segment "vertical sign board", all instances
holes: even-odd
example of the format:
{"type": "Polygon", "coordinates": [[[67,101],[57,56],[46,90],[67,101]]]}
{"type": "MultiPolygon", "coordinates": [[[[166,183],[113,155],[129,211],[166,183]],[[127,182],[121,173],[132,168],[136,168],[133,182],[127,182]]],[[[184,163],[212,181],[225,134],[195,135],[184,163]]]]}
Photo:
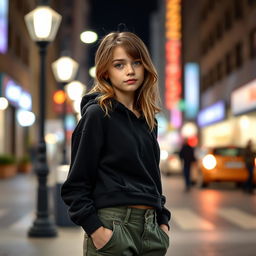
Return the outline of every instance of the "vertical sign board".
{"type": "Polygon", "coordinates": [[[174,128],[180,128],[182,121],[182,117],[181,112],[178,107],[179,102],[181,99],[182,94],[181,77],[182,72],[181,63],[181,0],[166,0],[166,15],[165,32],[166,40],[165,47],[166,65],[165,70],[166,74],[165,81],[165,104],[167,109],[170,110],[171,118],[171,123],[174,128]]]}
{"type": "Polygon", "coordinates": [[[185,115],[187,119],[195,119],[199,110],[199,65],[196,63],[187,63],[186,65],[185,63],[184,75],[185,73],[184,79],[185,77],[184,85],[185,105],[185,115]]]}
{"type": "Polygon", "coordinates": [[[8,0],[0,0],[0,52],[1,54],[5,54],[7,52],[8,48],[8,0]]]}

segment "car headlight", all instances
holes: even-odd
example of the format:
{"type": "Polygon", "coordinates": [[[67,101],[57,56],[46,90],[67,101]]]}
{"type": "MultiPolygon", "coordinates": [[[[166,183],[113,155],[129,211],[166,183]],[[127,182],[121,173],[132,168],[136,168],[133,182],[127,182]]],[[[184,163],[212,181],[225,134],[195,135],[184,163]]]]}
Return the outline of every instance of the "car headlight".
{"type": "Polygon", "coordinates": [[[216,158],[211,154],[206,155],[205,157],[203,157],[202,161],[203,167],[209,170],[211,170],[215,168],[217,164],[216,158]]]}

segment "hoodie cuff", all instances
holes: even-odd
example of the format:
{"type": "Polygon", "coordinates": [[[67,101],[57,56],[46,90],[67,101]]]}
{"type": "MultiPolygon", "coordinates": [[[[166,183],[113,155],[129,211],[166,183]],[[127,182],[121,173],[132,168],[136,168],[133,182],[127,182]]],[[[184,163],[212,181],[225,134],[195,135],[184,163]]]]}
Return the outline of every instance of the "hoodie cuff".
{"type": "Polygon", "coordinates": [[[103,224],[100,220],[97,214],[95,213],[96,214],[89,215],[86,219],[81,225],[84,230],[88,236],[89,236],[100,227],[104,225],[103,224]]]}
{"type": "Polygon", "coordinates": [[[157,221],[159,226],[162,224],[164,224],[168,226],[168,230],[170,230],[170,227],[168,223],[169,221],[169,217],[166,215],[165,215],[161,214],[163,215],[158,215],[157,217],[157,221]]]}

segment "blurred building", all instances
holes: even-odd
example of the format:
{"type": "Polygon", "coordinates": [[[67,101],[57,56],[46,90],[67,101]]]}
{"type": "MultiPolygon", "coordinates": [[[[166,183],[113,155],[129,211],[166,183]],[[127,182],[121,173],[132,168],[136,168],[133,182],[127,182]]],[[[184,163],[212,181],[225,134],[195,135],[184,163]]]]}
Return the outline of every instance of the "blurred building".
{"type": "MultiPolygon", "coordinates": [[[[26,0],[22,1],[16,0],[11,1],[5,0],[0,0],[1,12],[0,18],[1,20],[1,27],[0,36],[1,40],[0,59],[0,92],[1,96],[7,98],[9,104],[7,109],[0,111],[0,154],[12,154],[18,158],[24,155],[31,144],[37,142],[36,122],[32,127],[24,127],[18,122],[17,115],[20,109],[25,109],[31,111],[37,116],[38,110],[38,98],[39,62],[38,49],[34,42],[30,39],[24,20],[24,16],[29,12],[36,7],[37,1],[33,0],[26,0]]],[[[49,65],[47,65],[47,98],[50,98],[55,85],[54,79],[50,71],[49,65]]],[[[54,43],[49,46],[48,53],[48,64],[55,58],[58,44],[54,43]]],[[[53,116],[51,104],[47,104],[47,116],[53,116]]]]}
{"type": "Polygon", "coordinates": [[[201,144],[206,146],[225,145],[245,145],[246,141],[250,138],[256,141],[255,133],[256,125],[256,18],[256,1],[252,0],[225,0],[221,1],[205,0],[194,0],[196,1],[183,0],[183,62],[184,66],[188,63],[197,63],[200,68],[200,110],[195,120],[200,128],[201,138],[201,144]]]}
{"type": "MultiPolygon", "coordinates": [[[[0,0],[0,97],[5,97],[9,104],[6,110],[0,110],[0,154],[12,154],[18,158],[26,154],[29,147],[37,145],[38,141],[37,118],[39,106],[39,93],[38,89],[39,85],[39,57],[38,48],[35,43],[31,40],[24,22],[24,16],[35,8],[38,4],[38,0],[0,0]],[[17,118],[17,114],[19,110],[24,108],[34,113],[36,118],[35,123],[29,127],[23,127],[19,122],[17,118]],[[25,94],[25,100],[21,101],[21,95],[25,94]]],[[[53,95],[58,87],[52,72],[51,63],[57,59],[65,51],[72,57],[79,62],[82,67],[78,79],[85,83],[85,79],[83,72],[86,67],[86,57],[83,44],[78,37],[85,27],[88,8],[87,1],[80,0],[76,1],[62,1],[54,0],[49,2],[52,8],[61,14],[63,18],[55,41],[49,44],[47,51],[46,68],[46,132],[49,132],[48,125],[51,127],[51,121],[59,119],[59,114],[53,103],[53,95]]]]}

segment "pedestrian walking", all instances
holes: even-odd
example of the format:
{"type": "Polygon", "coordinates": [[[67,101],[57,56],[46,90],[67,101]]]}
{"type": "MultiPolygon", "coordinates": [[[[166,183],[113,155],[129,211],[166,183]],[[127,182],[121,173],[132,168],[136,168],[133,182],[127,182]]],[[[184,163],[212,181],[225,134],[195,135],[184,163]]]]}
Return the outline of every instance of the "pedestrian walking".
{"type": "Polygon", "coordinates": [[[255,162],[255,152],[253,152],[253,145],[252,140],[248,140],[248,141],[244,150],[244,160],[245,164],[248,174],[247,180],[246,181],[244,185],[244,189],[246,193],[253,193],[253,177],[255,162]]]}
{"type": "Polygon", "coordinates": [[[169,245],[169,236],[168,236],[170,213],[165,206],[165,198],[162,193],[162,189],[159,166],[160,152],[157,140],[157,122],[154,115],[160,111],[158,104],[157,74],[153,65],[147,49],[142,40],[132,33],[128,32],[113,32],[103,38],[96,53],[95,61],[96,69],[96,75],[95,84],[91,91],[83,97],[81,104],[81,118],[72,136],[72,145],[71,162],[69,174],[62,188],[62,198],[69,207],[69,213],[72,220],[83,228],[85,232],[84,245],[84,256],[105,255],[137,255],[158,256],[165,255],[169,245]]]}
{"type": "Polygon", "coordinates": [[[183,164],[183,175],[185,183],[185,191],[189,191],[191,187],[191,164],[195,161],[194,148],[190,146],[187,139],[184,139],[184,140],[183,144],[179,153],[180,158],[183,164]]]}

